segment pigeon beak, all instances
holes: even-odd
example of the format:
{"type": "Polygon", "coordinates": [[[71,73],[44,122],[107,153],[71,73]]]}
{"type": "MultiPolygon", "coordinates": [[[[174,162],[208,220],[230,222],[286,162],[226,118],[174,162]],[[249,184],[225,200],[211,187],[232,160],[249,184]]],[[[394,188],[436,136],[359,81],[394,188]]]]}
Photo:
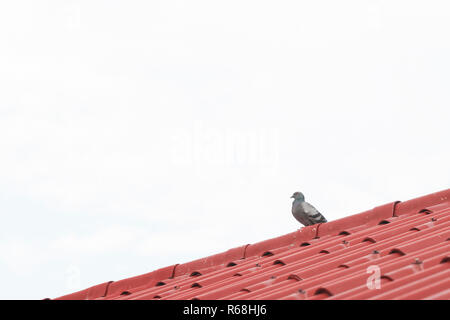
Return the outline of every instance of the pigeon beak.
{"type": "Polygon", "coordinates": [[[294,195],[293,195],[289,198],[294,198],[294,195]]]}

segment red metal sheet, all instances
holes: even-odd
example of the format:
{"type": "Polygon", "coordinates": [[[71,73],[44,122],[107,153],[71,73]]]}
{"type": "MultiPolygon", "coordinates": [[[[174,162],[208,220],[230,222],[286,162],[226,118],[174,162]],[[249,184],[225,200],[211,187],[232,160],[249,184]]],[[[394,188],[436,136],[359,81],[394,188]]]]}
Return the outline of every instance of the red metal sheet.
{"type": "Polygon", "coordinates": [[[326,223],[303,228],[283,236],[231,249],[225,252],[190,262],[171,266],[139,276],[115,282],[109,282],[58,298],[61,299],[283,299],[450,299],[449,253],[450,249],[450,189],[404,202],[393,202],[362,213],[326,223]],[[368,285],[371,268],[379,268],[379,287],[373,288],[368,285]]]}

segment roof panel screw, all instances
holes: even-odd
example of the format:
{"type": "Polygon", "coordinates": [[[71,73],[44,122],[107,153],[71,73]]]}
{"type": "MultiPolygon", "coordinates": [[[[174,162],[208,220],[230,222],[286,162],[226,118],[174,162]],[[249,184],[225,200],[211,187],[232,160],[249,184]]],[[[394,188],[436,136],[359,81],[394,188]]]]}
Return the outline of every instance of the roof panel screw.
{"type": "Polygon", "coordinates": [[[430,219],[432,220],[430,221],[436,221],[438,220],[434,217],[430,219]]]}
{"type": "Polygon", "coordinates": [[[379,251],[377,250],[375,250],[371,253],[375,254],[379,254],[379,251]]]}
{"type": "Polygon", "coordinates": [[[348,241],[344,240],[341,242],[346,245],[349,243],[348,241]]]}
{"type": "Polygon", "coordinates": [[[419,258],[415,258],[414,262],[413,263],[413,264],[417,264],[418,265],[423,263],[419,258]]]}
{"type": "Polygon", "coordinates": [[[299,289],[298,292],[302,294],[305,294],[305,291],[303,289],[299,289]]]}

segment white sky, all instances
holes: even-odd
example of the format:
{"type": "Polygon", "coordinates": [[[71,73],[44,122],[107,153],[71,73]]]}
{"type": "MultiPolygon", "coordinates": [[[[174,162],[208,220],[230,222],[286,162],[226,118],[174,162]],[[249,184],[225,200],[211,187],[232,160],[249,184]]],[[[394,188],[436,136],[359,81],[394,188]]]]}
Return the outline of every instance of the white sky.
{"type": "Polygon", "coordinates": [[[448,1],[98,1],[1,1],[0,6],[0,266],[1,298],[38,299],[63,295],[101,282],[125,278],[295,231],[300,226],[291,215],[291,194],[299,189],[330,221],[396,200],[406,200],[450,187],[450,139],[450,5],[448,1]]]}

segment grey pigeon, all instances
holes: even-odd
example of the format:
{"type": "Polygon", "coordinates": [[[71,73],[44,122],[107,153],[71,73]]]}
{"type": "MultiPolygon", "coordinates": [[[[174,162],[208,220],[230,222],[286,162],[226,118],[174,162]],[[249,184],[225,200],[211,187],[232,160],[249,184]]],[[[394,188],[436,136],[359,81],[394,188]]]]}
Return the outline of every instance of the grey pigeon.
{"type": "Polygon", "coordinates": [[[294,199],[292,206],[292,213],[295,218],[296,219],[305,226],[315,225],[314,224],[327,222],[324,216],[315,208],[312,205],[305,201],[304,195],[300,192],[296,192],[290,197],[294,199]]]}

